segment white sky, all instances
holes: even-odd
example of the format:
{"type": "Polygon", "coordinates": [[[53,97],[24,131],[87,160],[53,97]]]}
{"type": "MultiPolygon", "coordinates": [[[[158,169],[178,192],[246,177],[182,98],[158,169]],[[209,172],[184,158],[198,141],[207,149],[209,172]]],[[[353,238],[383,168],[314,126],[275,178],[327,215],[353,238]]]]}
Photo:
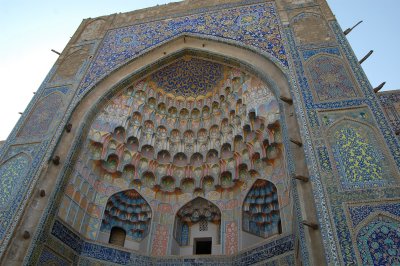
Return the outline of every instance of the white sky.
{"type": "MultiPolygon", "coordinates": [[[[5,140],[20,117],[19,112],[23,112],[41,83],[56,60],[58,56],[49,50],[54,49],[61,52],[81,22],[85,18],[124,12],[171,2],[166,0],[135,1],[123,0],[108,1],[104,0],[71,0],[67,1],[55,0],[44,0],[38,1],[18,0],[12,1],[0,0],[0,76],[1,80],[0,93],[0,140],[5,140]]],[[[400,89],[399,65],[400,56],[397,51],[400,44],[398,13],[400,9],[400,0],[383,0],[378,2],[370,0],[328,0],[343,29],[351,26],[360,20],[365,21],[349,35],[349,39],[358,58],[362,58],[371,48],[376,52],[362,65],[374,87],[382,82],[387,81],[385,89],[400,89]]]]}

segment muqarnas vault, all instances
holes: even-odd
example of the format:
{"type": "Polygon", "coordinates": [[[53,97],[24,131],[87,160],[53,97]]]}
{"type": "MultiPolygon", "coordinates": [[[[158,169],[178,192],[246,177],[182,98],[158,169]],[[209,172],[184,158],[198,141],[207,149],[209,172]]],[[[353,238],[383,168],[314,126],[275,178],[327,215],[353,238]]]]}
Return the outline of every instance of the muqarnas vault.
{"type": "Polygon", "coordinates": [[[137,11],[83,20],[0,151],[0,222],[1,264],[6,265],[353,265],[398,265],[400,256],[400,205],[399,172],[400,94],[396,92],[375,93],[325,0],[228,1],[189,0],[137,11]]]}

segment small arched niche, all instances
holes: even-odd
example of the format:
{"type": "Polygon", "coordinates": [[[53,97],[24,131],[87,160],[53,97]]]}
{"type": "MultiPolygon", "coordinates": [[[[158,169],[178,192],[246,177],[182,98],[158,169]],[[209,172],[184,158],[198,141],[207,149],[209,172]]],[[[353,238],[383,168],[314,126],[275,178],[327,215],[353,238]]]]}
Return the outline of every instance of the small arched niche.
{"type": "Polygon", "coordinates": [[[215,204],[203,198],[198,197],[184,205],[177,213],[175,217],[174,230],[174,236],[171,253],[173,255],[222,255],[221,240],[221,212],[215,204]]]}
{"type": "Polygon", "coordinates": [[[106,205],[99,234],[99,242],[107,243],[142,252],[147,252],[147,245],[149,237],[150,226],[152,215],[150,206],[144,198],[135,190],[131,189],[116,193],[109,198],[106,205]]]}
{"type": "Polygon", "coordinates": [[[274,184],[270,181],[258,179],[254,183],[243,202],[242,215],[242,227],[243,231],[242,242],[242,247],[247,247],[263,241],[271,236],[282,233],[282,231],[280,215],[277,190],[274,184]]]}
{"type": "Polygon", "coordinates": [[[113,227],[110,232],[109,243],[115,245],[119,246],[124,247],[126,236],[126,231],[123,229],[119,227],[113,227]]]}

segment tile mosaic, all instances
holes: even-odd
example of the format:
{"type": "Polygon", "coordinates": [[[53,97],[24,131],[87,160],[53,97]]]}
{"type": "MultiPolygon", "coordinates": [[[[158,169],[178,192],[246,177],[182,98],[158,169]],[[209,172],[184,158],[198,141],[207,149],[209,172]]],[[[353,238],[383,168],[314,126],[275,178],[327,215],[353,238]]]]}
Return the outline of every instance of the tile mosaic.
{"type": "Polygon", "coordinates": [[[190,34],[218,38],[222,40],[231,40],[254,48],[267,53],[284,67],[288,65],[285,51],[279,27],[279,21],[274,4],[270,2],[221,10],[204,14],[198,14],[172,19],[152,22],[130,26],[109,31],[104,39],[97,56],[89,68],[88,74],[84,77],[83,82],[80,86],[79,94],[83,94],[99,80],[119,66],[137,57],[141,54],[172,39],[177,36],[184,34],[190,34]]]}

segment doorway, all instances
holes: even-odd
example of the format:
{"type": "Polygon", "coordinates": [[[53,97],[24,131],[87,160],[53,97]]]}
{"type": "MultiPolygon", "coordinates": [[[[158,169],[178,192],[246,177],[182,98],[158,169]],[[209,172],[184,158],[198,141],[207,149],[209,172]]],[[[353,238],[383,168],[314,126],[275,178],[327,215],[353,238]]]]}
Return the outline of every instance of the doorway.
{"type": "Polygon", "coordinates": [[[212,238],[195,238],[194,241],[194,254],[197,255],[201,255],[212,254],[212,238]]]}

